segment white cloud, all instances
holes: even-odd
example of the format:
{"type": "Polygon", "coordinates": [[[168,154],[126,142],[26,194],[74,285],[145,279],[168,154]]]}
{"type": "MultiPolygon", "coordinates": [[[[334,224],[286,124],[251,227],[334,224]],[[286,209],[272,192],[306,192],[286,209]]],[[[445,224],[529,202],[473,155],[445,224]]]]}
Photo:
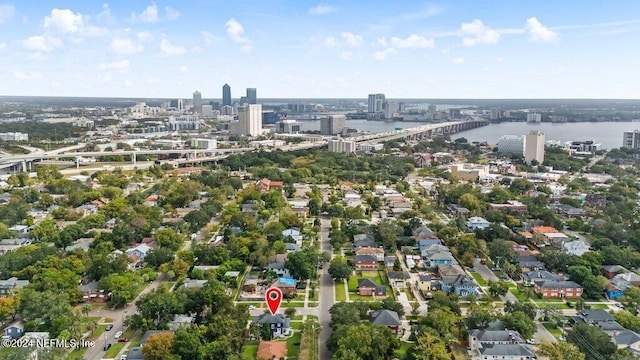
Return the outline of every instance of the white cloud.
{"type": "Polygon", "coordinates": [[[328,5],[324,4],[320,4],[313,7],[312,7],[308,10],[309,14],[314,15],[323,15],[333,13],[338,11],[339,10],[335,7],[328,5]]]}
{"type": "Polygon", "coordinates": [[[29,37],[23,41],[23,47],[28,50],[34,51],[45,52],[49,52],[57,48],[62,46],[62,41],[56,38],[43,35],[38,35],[29,37]]]}
{"type": "Polygon", "coordinates": [[[182,55],[186,53],[186,48],[181,46],[176,46],[170,43],[168,39],[162,39],[160,47],[161,51],[160,55],[165,56],[177,56],[182,55]]]}
{"type": "Polygon", "coordinates": [[[167,6],[165,9],[166,19],[169,21],[173,21],[177,20],[180,16],[181,15],[179,11],[171,7],[167,6]]]}
{"type": "Polygon", "coordinates": [[[2,50],[6,47],[6,43],[2,42],[0,42],[0,50],[2,50]]]}
{"type": "Polygon", "coordinates": [[[25,80],[31,80],[38,79],[42,77],[42,74],[38,72],[26,72],[14,71],[14,77],[18,79],[25,80]]]}
{"type": "Polygon", "coordinates": [[[382,38],[378,38],[377,41],[378,44],[384,47],[386,47],[388,46],[388,42],[386,38],[387,37],[380,37],[382,38]]]}
{"type": "Polygon", "coordinates": [[[324,42],[325,46],[329,47],[331,48],[336,46],[337,44],[335,37],[331,36],[330,36],[326,38],[324,42]]]}
{"type": "Polygon", "coordinates": [[[244,32],[244,28],[238,21],[232,18],[225,24],[226,31],[231,40],[236,43],[242,45],[241,50],[245,52],[251,52],[252,48],[250,41],[247,37],[243,36],[244,32]]]}
{"type": "Polygon", "coordinates": [[[43,61],[47,59],[47,57],[41,52],[37,51],[28,55],[27,58],[28,60],[39,61],[43,61]]]}
{"type": "Polygon", "coordinates": [[[155,77],[147,77],[147,81],[151,84],[157,84],[162,82],[162,79],[155,77]]]}
{"type": "Polygon", "coordinates": [[[532,17],[527,20],[525,28],[529,35],[529,41],[534,42],[543,42],[541,43],[555,42],[559,40],[559,35],[553,31],[541,24],[539,20],[535,17],[532,17]]]}
{"type": "Polygon", "coordinates": [[[346,60],[351,60],[353,57],[353,53],[349,51],[343,51],[340,56],[341,59],[346,60]]]}
{"type": "Polygon", "coordinates": [[[8,21],[12,19],[14,15],[15,11],[14,5],[10,4],[0,4],[0,24],[8,21]]]}
{"type": "Polygon", "coordinates": [[[134,13],[131,14],[131,22],[151,23],[155,23],[159,21],[158,9],[155,3],[153,3],[146,8],[143,12],[138,15],[134,13]]]}
{"type": "Polygon", "coordinates": [[[342,31],[341,36],[345,42],[346,46],[351,47],[360,47],[364,41],[362,36],[360,35],[349,32],[343,32],[342,31]]]}
{"type": "Polygon", "coordinates": [[[452,59],[452,63],[457,64],[461,64],[465,62],[465,59],[462,57],[459,57],[452,59]]]}
{"type": "Polygon", "coordinates": [[[380,51],[376,51],[374,54],[374,58],[377,60],[383,60],[389,55],[394,53],[396,51],[392,48],[387,48],[387,49],[380,51]]]}
{"type": "Polygon", "coordinates": [[[205,31],[201,31],[200,34],[204,43],[209,44],[214,43],[219,41],[219,38],[211,33],[212,32],[205,31]]]}
{"type": "Polygon", "coordinates": [[[476,19],[469,23],[462,23],[458,33],[462,38],[463,42],[463,46],[474,46],[478,44],[496,44],[499,40],[500,36],[499,32],[488,27],[479,19],[476,19]]]}
{"type": "Polygon", "coordinates": [[[112,40],[111,44],[111,48],[114,52],[122,54],[133,54],[142,52],[144,50],[144,46],[142,44],[138,44],[134,43],[131,39],[127,38],[117,38],[112,40]]]}
{"type": "Polygon", "coordinates": [[[432,39],[428,39],[424,37],[415,34],[411,34],[405,39],[395,37],[391,38],[391,43],[394,47],[399,48],[433,48],[435,45],[435,41],[432,39]]]}
{"type": "Polygon", "coordinates": [[[82,14],[74,12],[68,9],[52,9],[50,16],[45,16],[44,21],[44,29],[50,29],[64,33],[78,33],[82,29],[83,25],[83,18],[82,14]]]}
{"type": "Polygon", "coordinates": [[[100,76],[99,82],[104,83],[106,83],[111,82],[112,78],[113,78],[111,72],[106,72],[101,78],[100,76]]]}
{"type": "Polygon", "coordinates": [[[136,34],[137,39],[142,42],[145,42],[153,40],[154,37],[152,33],[148,31],[141,31],[136,34]]]}
{"type": "Polygon", "coordinates": [[[501,63],[505,62],[505,59],[501,57],[497,57],[495,58],[496,62],[501,63]]]}
{"type": "Polygon", "coordinates": [[[188,66],[184,65],[183,65],[179,68],[180,72],[185,73],[187,73],[189,70],[188,66]]]}
{"type": "Polygon", "coordinates": [[[101,70],[114,71],[123,71],[128,70],[130,66],[130,62],[127,60],[122,60],[120,61],[116,61],[109,63],[107,63],[99,64],[99,69],[101,70]]]}
{"type": "Polygon", "coordinates": [[[131,81],[127,79],[127,80],[124,81],[124,86],[127,87],[131,87],[133,85],[132,81],[131,81]]]}

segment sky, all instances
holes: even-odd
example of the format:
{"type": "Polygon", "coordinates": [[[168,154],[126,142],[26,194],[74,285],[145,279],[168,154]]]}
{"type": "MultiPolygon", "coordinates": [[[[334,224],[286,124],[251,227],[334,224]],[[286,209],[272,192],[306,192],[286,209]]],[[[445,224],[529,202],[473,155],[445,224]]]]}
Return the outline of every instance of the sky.
{"type": "Polygon", "coordinates": [[[368,93],[384,93],[391,98],[640,98],[640,73],[638,69],[640,30],[640,2],[636,0],[602,1],[513,0],[399,1],[360,0],[323,2],[299,0],[174,0],[156,1],[122,0],[110,2],[50,0],[4,2],[0,0],[0,95],[190,98],[194,90],[199,90],[204,98],[220,98],[222,84],[229,83],[233,99],[242,96],[246,87],[255,87],[259,98],[366,98],[368,93]]]}

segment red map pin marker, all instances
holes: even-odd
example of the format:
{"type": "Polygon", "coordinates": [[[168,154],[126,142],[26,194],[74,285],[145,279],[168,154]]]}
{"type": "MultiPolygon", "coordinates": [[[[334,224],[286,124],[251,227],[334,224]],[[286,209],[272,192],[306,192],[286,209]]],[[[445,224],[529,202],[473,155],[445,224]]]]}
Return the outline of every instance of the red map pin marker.
{"type": "Polygon", "coordinates": [[[283,296],[282,291],[278,288],[273,287],[266,290],[265,295],[265,299],[268,305],[270,311],[272,315],[276,314],[280,306],[283,296]]]}

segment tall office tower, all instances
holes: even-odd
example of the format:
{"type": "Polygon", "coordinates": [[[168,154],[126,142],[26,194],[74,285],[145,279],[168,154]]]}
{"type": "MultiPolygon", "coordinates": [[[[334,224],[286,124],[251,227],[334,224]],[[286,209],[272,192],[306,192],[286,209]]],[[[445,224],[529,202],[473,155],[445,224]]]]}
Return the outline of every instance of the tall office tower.
{"type": "Polygon", "coordinates": [[[544,160],[544,154],[545,136],[542,132],[538,131],[532,131],[525,136],[525,146],[524,159],[527,164],[531,164],[532,161],[535,160],[540,164],[542,164],[544,160]]]}
{"type": "Polygon", "coordinates": [[[178,99],[177,102],[177,108],[179,111],[183,111],[185,108],[184,104],[184,100],[182,99],[178,99]]]}
{"type": "Polygon", "coordinates": [[[636,130],[634,131],[624,132],[623,139],[623,147],[625,148],[632,149],[636,149],[634,150],[640,149],[640,130],[636,130]]]}
{"type": "Polygon", "coordinates": [[[330,115],[326,118],[321,119],[320,133],[323,135],[331,135],[340,134],[346,126],[346,115],[330,115]]]}
{"type": "Polygon", "coordinates": [[[245,106],[238,109],[238,124],[239,128],[238,130],[240,135],[253,136],[258,136],[261,134],[262,126],[262,108],[260,104],[250,104],[245,106]]]}
{"type": "Polygon", "coordinates": [[[231,90],[229,85],[225,83],[222,88],[223,95],[222,96],[222,106],[231,106],[231,90]]]}
{"type": "Polygon", "coordinates": [[[398,116],[398,109],[399,107],[397,102],[393,101],[387,101],[385,102],[384,111],[384,115],[385,119],[391,119],[398,116]]]}
{"type": "Polygon", "coordinates": [[[532,123],[540,123],[541,121],[541,114],[537,113],[530,113],[532,114],[527,114],[527,122],[532,123]]]}
{"type": "Polygon", "coordinates": [[[525,137],[521,135],[504,135],[498,139],[497,148],[498,146],[498,152],[503,153],[511,153],[519,155],[524,155],[525,141],[525,137]]]}
{"type": "Polygon", "coordinates": [[[449,109],[449,117],[452,119],[457,119],[461,117],[461,110],[458,108],[453,108],[449,109]]]}
{"type": "Polygon", "coordinates": [[[250,104],[256,104],[257,102],[257,89],[255,88],[247,88],[246,91],[246,99],[249,105],[250,104]]]}
{"type": "Polygon", "coordinates": [[[382,112],[384,111],[385,95],[383,94],[370,94],[368,97],[368,113],[377,113],[382,112]]]}
{"type": "Polygon", "coordinates": [[[193,94],[193,108],[195,113],[202,113],[202,97],[200,92],[196,90],[193,94]]]}
{"type": "Polygon", "coordinates": [[[437,105],[431,104],[429,105],[428,106],[428,110],[427,110],[429,114],[434,115],[436,112],[436,106],[437,105]]]}

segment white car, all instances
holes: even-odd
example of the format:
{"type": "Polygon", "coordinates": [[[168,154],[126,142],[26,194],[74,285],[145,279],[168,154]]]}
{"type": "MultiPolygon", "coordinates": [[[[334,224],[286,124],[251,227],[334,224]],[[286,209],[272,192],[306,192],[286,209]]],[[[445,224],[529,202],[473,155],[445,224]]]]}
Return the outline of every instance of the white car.
{"type": "Polygon", "coordinates": [[[250,310],[252,310],[256,308],[254,305],[251,305],[247,308],[250,310]]]}
{"type": "Polygon", "coordinates": [[[536,343],[535,339],[528,339],[527,338],[526,343],[532,345],[536,344],[536,343]]]}
{"type": "Polygon", "coordinates": [[[120,338],[121,334],[122,336],[122,331],[118,331],[115,335],[114,337],[117,339],[120,338]]]}

